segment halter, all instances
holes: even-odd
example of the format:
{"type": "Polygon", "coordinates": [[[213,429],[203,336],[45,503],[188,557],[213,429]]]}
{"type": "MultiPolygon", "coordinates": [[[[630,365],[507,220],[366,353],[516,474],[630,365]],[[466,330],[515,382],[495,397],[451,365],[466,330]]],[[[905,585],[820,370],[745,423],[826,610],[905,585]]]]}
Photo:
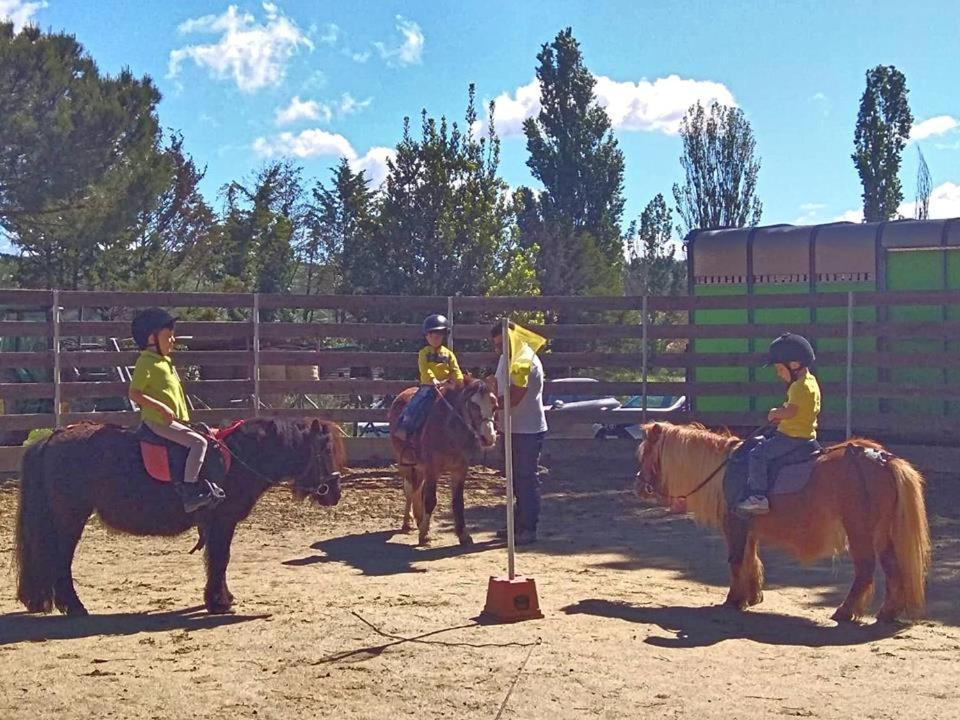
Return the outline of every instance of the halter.
{"type": "MultiPolygon", "coordinates": [[[[307,489],[302,485],[297,484],[298,480],[306,479],[317,463],[317,455],[311,452],[309,461],[303,471],[289,481],[271,479],[252,466],[236,453],[225,441],[213,436],[212,441],[219,447],[227,451],[229,455],[253,475],[270,487],[288,486],[293,490],[306,491],[308,496],[324,497],[332,490],[326,481],[313,489],[307,489]]],[[[337,471],[326,473],[324,467],[324,474],[332,481],[339,481],[341,473],[337,471]]]]}

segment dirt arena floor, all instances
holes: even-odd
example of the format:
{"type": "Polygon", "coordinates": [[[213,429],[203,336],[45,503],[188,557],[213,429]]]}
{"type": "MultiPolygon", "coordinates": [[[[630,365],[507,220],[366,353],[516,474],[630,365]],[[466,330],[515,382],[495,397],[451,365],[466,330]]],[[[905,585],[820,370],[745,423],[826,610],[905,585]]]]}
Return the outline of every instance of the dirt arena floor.
{"type": "Polygon", "coordinates": [[[837,625],[828,618],[847,588],[852,572],[846,559],[803,568],[775,552],[766,552],[768,584],[764,604],[743,614],[719,608],[727,585],[723,540],[685,518],[641,506],[631,493],[632,463],[555,463],[544,485],[542,542],[518,553],[518,572],[535,577],[546,618],[508,626],[478,624],[489,576],[503,572],[507,553],[492,532],[503,523],[503,483],[494,472],[477,467],[468,485],[468,521],[477,544],[462,549],[451,532],[444,487],[430,547],[415,548],[416,535],[398,534],[403,495],[389,468],[354,469],[338,508],[326,509],[296,504],[285,490],[272,490],[237,532],[228,578],[238,602],[233,616],[207,616],[199,606],[203,582],[202,557],[187,554],[195,535],[168,539],[119,537],[91,520],[74,564],[78,590],[92,615],[82,619],[24,615],[15,600],[10,563],[16,484],[0,486],[0,718],[275,719],[510,718],[960,718],[960,474],[931,476],[928,498],[936,551],[926,618],[911,625],[837,625]]]}

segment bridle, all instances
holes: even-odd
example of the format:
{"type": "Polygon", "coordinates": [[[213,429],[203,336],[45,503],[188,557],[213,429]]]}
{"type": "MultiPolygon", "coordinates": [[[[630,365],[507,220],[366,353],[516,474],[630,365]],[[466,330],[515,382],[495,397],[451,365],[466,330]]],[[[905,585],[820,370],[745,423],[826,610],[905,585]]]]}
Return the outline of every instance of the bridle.
{"type": "MultiPolygon", "coordinates": [[[[275,480],[262,473],[241,457],[227,442],[218,438],[210,438],[217,446],[225,450],[230,455],[231,459],[237,462],[258,479],[270,487],[286,487],[299,492],[305,492],[306,496],[325,497],[332,491],[329,482],[324,482],[312,489],[305,481],[321,462],[317,457],[322,453],[314,453],[311,446],[310,458],[305,468],[294,477],[289,480],[285,478],[275,480]]],[[[339,483],[342,474],[337,471],[328,472],[327,462],[323,462],[322,473],[329,481],[339,483]]],[[[331,443],[332,439],[328,436],[326,441],[331,443]]]]}
{"type": "MultiPolygon", "coordinates": [[[[484,417],[477,403],[473,403],[472,398],[477,392],[488,392],[486,387],[481,381],[476,381],[483,387],[474,388],[464,388],[462,395],[461,410],[455,407],[435,385],[434,389],[440,399],[450,412],[453,417],[459,421],[477,443],[483,446],[484,442],[483,437],[470,420],[464,416],[464,412],[470,414],[470,404],[477,406],[477,410],[480,415],[480,424],[494,421],[493,415],[489,418],[484,417]]],[[[494,398],[493,405],[493,413],[497,411],[497,404],[494,398]]]]}

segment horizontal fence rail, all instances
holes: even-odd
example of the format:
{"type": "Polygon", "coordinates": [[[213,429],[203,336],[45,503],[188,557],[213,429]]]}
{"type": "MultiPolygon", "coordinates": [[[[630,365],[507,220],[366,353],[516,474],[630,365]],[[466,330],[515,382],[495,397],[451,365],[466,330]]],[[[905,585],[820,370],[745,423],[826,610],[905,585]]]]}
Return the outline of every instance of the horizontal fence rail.
{"type": "Polygon", "coordinates": [[[783,396],[783,385],[755,372],[767,343],[783,331],[801,332],[816,341],[823,397],[833,403],[821,414],[821,428],[843,432],[935,436],[940,440],[960,439],[954,424],[960,414],[957,351],[960,347],[960,291],[930,291],[664,297],[428,297],[95,292],[0,289],[0,336],[5,342],[0,356],[0,394],[7,413],[0,417],[0,432],[21,431],[90,419],[131,425],[136,413],[96,409],[101,401],[125,401],[128,387],[121,369],[134,365],[139,353],[129,344],[129,319],[137,308],[159,305],[186,311],[204,309],[207,317],[233,317],[237,320],[182,320],[176,327],[184,348],[175,355],[199,419],[209,422],[259,415],[289,417],[308,414],[347,423],[385,422],[387,409],[369,406],[373,400],[398,393],[416,381],[414,349],[422,337],[417,314],[449,311],[453,316],[457,354],[463,368],[492,371],[498,358],[489,348],[490,322],[503,313],[540,313],[524,324],[553,341],[540,356],[548,377],[544,395],[569,397],[641,396],[640,407],[613,410],[560,408],[549,411],[551,427],[582,423],[624,425],[657,418],[741,427],[759,425],[770,403],[783,396]],[[648,407],[650,396],[684,397],[683,408],[669,411],[648,407]],[[57,412],[11,411],[15,403],[55,403],[57,412]],[[718,411],[716,405],[750,398],[750,409],[718,411]],[[741,380],[716,379],[717,370],[745,369],[741,380]],[[566,375],[604,377],[600,382],[552,380],[566,375]],[[771,322],[769,314],[788,312],[793,322],[771,322]],[[408,349],[364,351],[370,344],[408,349]],[[5,349],[15,341],[37,350],[5,349]],[[376,321],[384,316],[405,318],[403,322],[376,321]],[[752,320],[737,323],[731,312],[752,320]],[[117,350],[102,349],[115,338],[117,350]]]}

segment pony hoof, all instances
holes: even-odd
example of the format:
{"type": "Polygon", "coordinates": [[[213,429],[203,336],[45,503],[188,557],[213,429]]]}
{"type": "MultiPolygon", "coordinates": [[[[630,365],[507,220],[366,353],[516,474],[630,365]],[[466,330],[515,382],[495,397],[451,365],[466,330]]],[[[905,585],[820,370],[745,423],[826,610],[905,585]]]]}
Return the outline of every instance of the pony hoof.
{"type": "Polygon", "coordinates": [[[63,608],[58,608],[61,613],[69,617],[85,617],[89,615],[89,613],[83,605],[77,606],[70,606],[63,608]]]}
{"type": "Polygon", "coordinates": [[[471,546],[474,542],[472,538],[468,533],[463,535],[459,536],[459,544],[462,546],[471,546]]]}
{"type": "Polygon", "coordinates": [[[881,609],[876,615],[877,622],[890,624],[898,622],[897,618],[898,612],[895,610],[885,610],[881,609]]]}
{"type": "Polygon", "coordinates": [[[746,601],[727,598],[722,605],[722,607],[733,610],[739,611],[743,611],[747,609],[748,605],[746,601]]]}
{"type": "Polygon", "coordinates": [[[749,606],[754,606],[763,603],[763,593],[759,592],[757,595],[750,599],[748,603],[749,606]]]}
{"type": "Polygon", "coordinates": [[[408,533],[412,531],[412,525],[408,522],[404,522],[401,526],[399,530],[400,533],[408,533]]]}
{"type": "Polygon", "coordinates": [[[850,611],[843,608],[839,608],[831,615],[831,619],[839,623],[844,622],[853,622],[853,615],[850,611]]]}
{"type": "Polygon", "coordinates": [[[233,614],[235,612],[231,605],[225,604],[213,604],[206,607],[208,614],[215,615],[233,614]]]}
{"type": "Polygon", "coordinates": [[[431,541],[429,536],[424,535],[420,535],[418,539],[418,546],[425,546],[429,545],[431,541]]]}

